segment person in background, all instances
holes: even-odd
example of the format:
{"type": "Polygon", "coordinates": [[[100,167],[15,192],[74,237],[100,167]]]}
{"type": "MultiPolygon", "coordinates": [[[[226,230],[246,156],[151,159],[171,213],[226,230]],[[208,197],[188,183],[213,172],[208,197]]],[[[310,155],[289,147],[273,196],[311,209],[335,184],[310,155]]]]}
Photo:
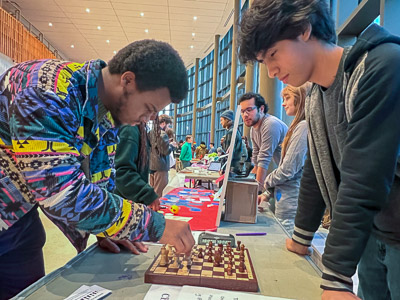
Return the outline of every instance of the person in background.
{"type": "Polygon", "coordinates": [[[210,143],[208,152],[209,154],[214,153],[218,152],[216,151],[214,143],[210,143]]]}
{"type": "MultiPolygon", "coordinates": [[[[220,122],[223,128],[227,130],[223,143],[221,142],[224,153],[228,153],[231,142],[233,132],[233,128],[234,114],[232,110],[225,110],[220,116],[220,122]]],[[[243,144],[241,138],[241,134],[238,128],[236,136],[232,154],[231,169],[235,174],[241,174],[243,170],[243,166],[240,163],[241,158],[242,154],[245,149],[243,149],[243,144]]]]}
{"type": "Polygon", "coordinates": [[[264,182],[267,175],[267,171],[271,160],[278,166],[281,156],[281,145],[288,129],[286,124],[274,116],[268,114],[268,106],[263,97],[259,94],[250,92],[244,94],[240,97],[239,102],[241,109],[241,114],[245,125],[252,128],[250,132],[253,147],[252,156],[252,160],[254,167],[251,172],[256,174],[256,179],[259,184],[259,191],[264,190],[264,182]]]}
{"type": "Polygon", "coordinates": [[[275,200],[275,215],[288,232],[292,235],[294,227],[294,223],[297,207],[300,184],[304,162],[306,158],[307,148],[307,125],[305,119],[305,99],[310,90],[311,84],[307,83],[305,85],[298,87],[287,86],[282,90],[281,95],[283,99],[283,106],[287,115],[294,118],[283,141],[282,146],[281,160],[277,168],[270,173],[266,178],[264,183],[266,191],[258,198],[259,205],[263,201],[267,201],[273,196],[275,200]]]}
{"type": "Polygon", "coordinates": [[[174,155],[175,159],[179,159],[180,153],[181,153],[181,149],[183,145],[184,141],[182,140],[180,140],[177,147],[174,152],[174,155]]]}
{"type": "Polygon", "coordinates": [[[208,152],[207,147],[206,149],[206,145],[204,141],[203,140],[200,144],[200,146],[196,148],[195,155],[196,158],[198,159],[202,159],[208,152]]]}
{"type": "Polygon", "coordinates": [[[353,293],[352,277],[355,273],[358,265],[358,294],[363,300],[378,299],[400,299],[400,82],[400,37],[392,35],[379,25],[372,23],[360,34],[352,47],[343,48],[336,45],[336,34],[329,4],[324,0],[255,0],[242,18],[239,45],[241,62],[256,61],[267,66],[270,78],[276,77],[286,84],[298,87],[306,82],[314,83],[311,93],[306,102],[306,119],[309,133],[308,152],[301,182],[294,232],[292,238],[287,240],[287,249],[298,254],[306,254],[326,208],[330,209],[332,219],[322,258],[322,299],[359,299],[353,293]]]}
{"type": "Polygon", "coordinates": [[[145,123],[141,123],[135,126],[125,125],[121,127],[118,134],[120,139],[120,141],[117,147],[115,159],[116,171],[116,187],[115,192],[119,195],[127,199],[129,199],[137,203],[142,203],[157,211],[160,209],[159,197],[152,187],[148,184],[149,172],[149,156],[150,144],[147,136],[146,125],[145,123]]]}
{"type": "Polygon", "coordinates": [[[192,153],[191,144],[193,140],[193,139],[191,135],[187,135],[185,139],[185,142],[182,147],[180,155],[180,160],[182,163],[183,168],[190,167],[192,158],[192,153]]]}
{"type": "Polygon", "coordinates": [[[44,266],[42,249],[46,239],[44,229],[39,217],[38,208],[60,229],[79,252],[84,251],[90,233],[98,236],[100,247],[112,251],[121,244],[131,249],[135,247],[140,251],[147,251],[147,247],[139,241],[144,240],[172,244],[181,252],[190,253],[194,240],[187,223],[169,220],[142,204],[133,202],[114,193],[115,181],[114,159],[116,150],[118,125],[135,125],[156,118],[158,112],[171,103],[178,103],[187,96],[188,82],[186,69],[180,56],[169,44],[153,40],[134,41],[122,49],[107,64],[101,60],[91,60],[84,63],[70,62],[48,59],[23,62],[12,67],[0,76],[0,158],[1,162],[0,183],[0,299],[8,299],[44,275],[44,266]]]}
{"type": "Polygon", "coordinates": [[[154,123],[154,127],[149,134],[151,146],[150,159],[150,184],[154,189],[159,197],[161,197],[163,190],[168,183],[168,172],[170,168],[170,155],[176,147],[176,142],[172,141],[172,143],[166,132],[172,125],[172,120],[170,116],[165,114],[158,117],[158,119],[154,123]]]}

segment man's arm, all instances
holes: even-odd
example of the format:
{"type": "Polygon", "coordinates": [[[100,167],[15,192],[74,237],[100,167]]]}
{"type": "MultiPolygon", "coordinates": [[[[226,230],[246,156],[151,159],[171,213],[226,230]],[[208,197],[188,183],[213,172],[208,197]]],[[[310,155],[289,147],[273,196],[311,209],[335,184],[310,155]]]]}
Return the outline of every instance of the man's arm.
{"type": "Polygon", "coordinates": [[[143,205],[133,203],[94,184],[84,176],[80,163],[81,159],[80,150],[85,151],[87,145],[83,143],[83,134],[84,130],[81,126],[80,112],[81,108],[79,102],[72,97],[61,101],[52,91],[44,91],[37,88],[27,88],[17,95],[10,107],[10,127],[14,151],[22,174],[35,199],[50,218],[55,219],[62,224],[65,231],[75,234],[79,231],[88,232],[118,239],[128,238],[133,241],[146,240],[157,241],[162,237],[165,226],[165,219],[158,214],[143,205]],[[24,146],[19,146],[22,141],[24,146]]]}
{"type": "Polygon", "coordinates": [[[279,145],[281,138],[281,124],[276,121],[272,119],[265,124],[261,124],[261,145],[258,152],[257,159],[257,181],[263,186],[267,173],[268,168],[274,153],[276,149],[279,145]]]}
{"type": "Polygon", "coordinates": [[[354,102],[349,104],[353,109],[353,114],[347,127],[347,136],[344,141],[342,160],[340,168],[341,180],[336,203],[333,210],[333,217],[322,261],[325,268],[323,276],[324,280],[322,288],[327,289],[336,289],[351,290],[351,276],[355,273],[357,265],[364,250],[372,229],[375,215],[385,206],[394,180],[396,164],[400,154],[400,76],[400,53],[399,45],[389,44],[381,45],[370,51],[362,67],[364,71],[362,76],[354,87],[357,92],[354,102]]]}
{"type": "Polygon", "coordinates": [[[268,175],[265,181],[265,188],[275,187],[276,186],[284,183],[292,179],[295,175],[299,173],[303,167],[307,151],[307,125],[305,121],[301,121],[295,128],[288,144],[287,150],[285,155],[279,166],[268,175]]]}

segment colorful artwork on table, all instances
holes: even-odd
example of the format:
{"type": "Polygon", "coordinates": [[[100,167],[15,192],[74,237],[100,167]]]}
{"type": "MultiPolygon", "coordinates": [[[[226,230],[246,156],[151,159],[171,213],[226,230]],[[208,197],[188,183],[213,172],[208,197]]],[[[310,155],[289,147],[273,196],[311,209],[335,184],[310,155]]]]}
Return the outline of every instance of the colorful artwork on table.
{"type": "Polygon", "coordinates": [[[160,198],[161,207],[161,211],[167,219],[181,220],[189,222],[191,230],[202,231],[217,231],[216,221],[218,212],[219,199],[214,199],[214,192],[210,190],[185,188],[181,188],[177,188],[160,198]],[[180,208],[176,214],[171,213],[171,207],[178,206],[180,208]]]}

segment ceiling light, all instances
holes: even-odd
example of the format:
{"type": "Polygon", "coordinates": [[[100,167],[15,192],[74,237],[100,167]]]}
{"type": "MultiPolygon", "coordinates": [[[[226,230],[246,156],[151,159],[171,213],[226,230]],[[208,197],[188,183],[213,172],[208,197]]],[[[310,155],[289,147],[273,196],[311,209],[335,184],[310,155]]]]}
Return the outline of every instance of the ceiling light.
{"type": "Polygon", "coordinates": [[[118,53],[116,52],[118,51],[113,51],[114,54],[118,53]]]}
{"type": "Polygon", "coordinates": [[[48,24],[51,28],[53,25],[50,21],[48,24]]]}
{"type": "Polygon", "coordinates": [[[101,30],[101,26],[97,26],[97,29],[100,30],[101,30]]]}
{"type": "Polygon", "coordinates": [[[148,33],[150,31],[147,29],[145,29],[145,33],[148,33]]]}
{"type": "Polygon", "coordinates": [[[195,33],[192,33],[193,38],[195,35],[195,33]]]}
{"type": "Polygon", "coordinates": [[[194,16],[193,19],[194,20],[196,21],[197,20],[197,16],[194,16]]]}
{"type": "Polygon", "coordinates": [[[191,45],[190,48],[193,49],[194,47],[195,46],[191,45]]]}
{"type": "Polygon", "coordinates": [[[144,13],[142,11],[140,14],[141,17],[144,17],[144,13]]]}
{"type": "Polygon", "coordinates": [[[72,43],[71,48],[74,48],[74,45],[72,43]]]}
{"type": "Polygon", "coordinates": [[[86,8],[86,12],[89,13],[90,13],[90,9],[88,8],[86,8]]]}
{"type": "Polygon", "coordinates": [[[106,44],[107,42],[109,45],[110,41],[111,40],[106,40],[106,44]]]}

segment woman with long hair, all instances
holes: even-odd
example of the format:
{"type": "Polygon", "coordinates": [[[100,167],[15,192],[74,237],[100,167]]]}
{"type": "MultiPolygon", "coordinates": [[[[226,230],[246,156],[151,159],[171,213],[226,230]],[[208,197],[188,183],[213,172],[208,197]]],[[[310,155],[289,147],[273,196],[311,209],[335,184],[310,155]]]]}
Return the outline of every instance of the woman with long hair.
{"type": "Polygon", "coordinates": [[[265,193],[259,196],[259,203],[266,201],[273,196],[275,200],[275,215],[289,233],[293,233],[294,223],[294,219],[296,214],[298,197],[301,177],[307,151],[307,125],[305,119],[305,104],[306,98],[312,84],[307,83],[299,87],[287,86],[282,90],[283,106],[288,116],[295,116],[282,143],[282,149],[280,162],[278,167],[266,177],[264,184],[266,189],[265,193]]]}

